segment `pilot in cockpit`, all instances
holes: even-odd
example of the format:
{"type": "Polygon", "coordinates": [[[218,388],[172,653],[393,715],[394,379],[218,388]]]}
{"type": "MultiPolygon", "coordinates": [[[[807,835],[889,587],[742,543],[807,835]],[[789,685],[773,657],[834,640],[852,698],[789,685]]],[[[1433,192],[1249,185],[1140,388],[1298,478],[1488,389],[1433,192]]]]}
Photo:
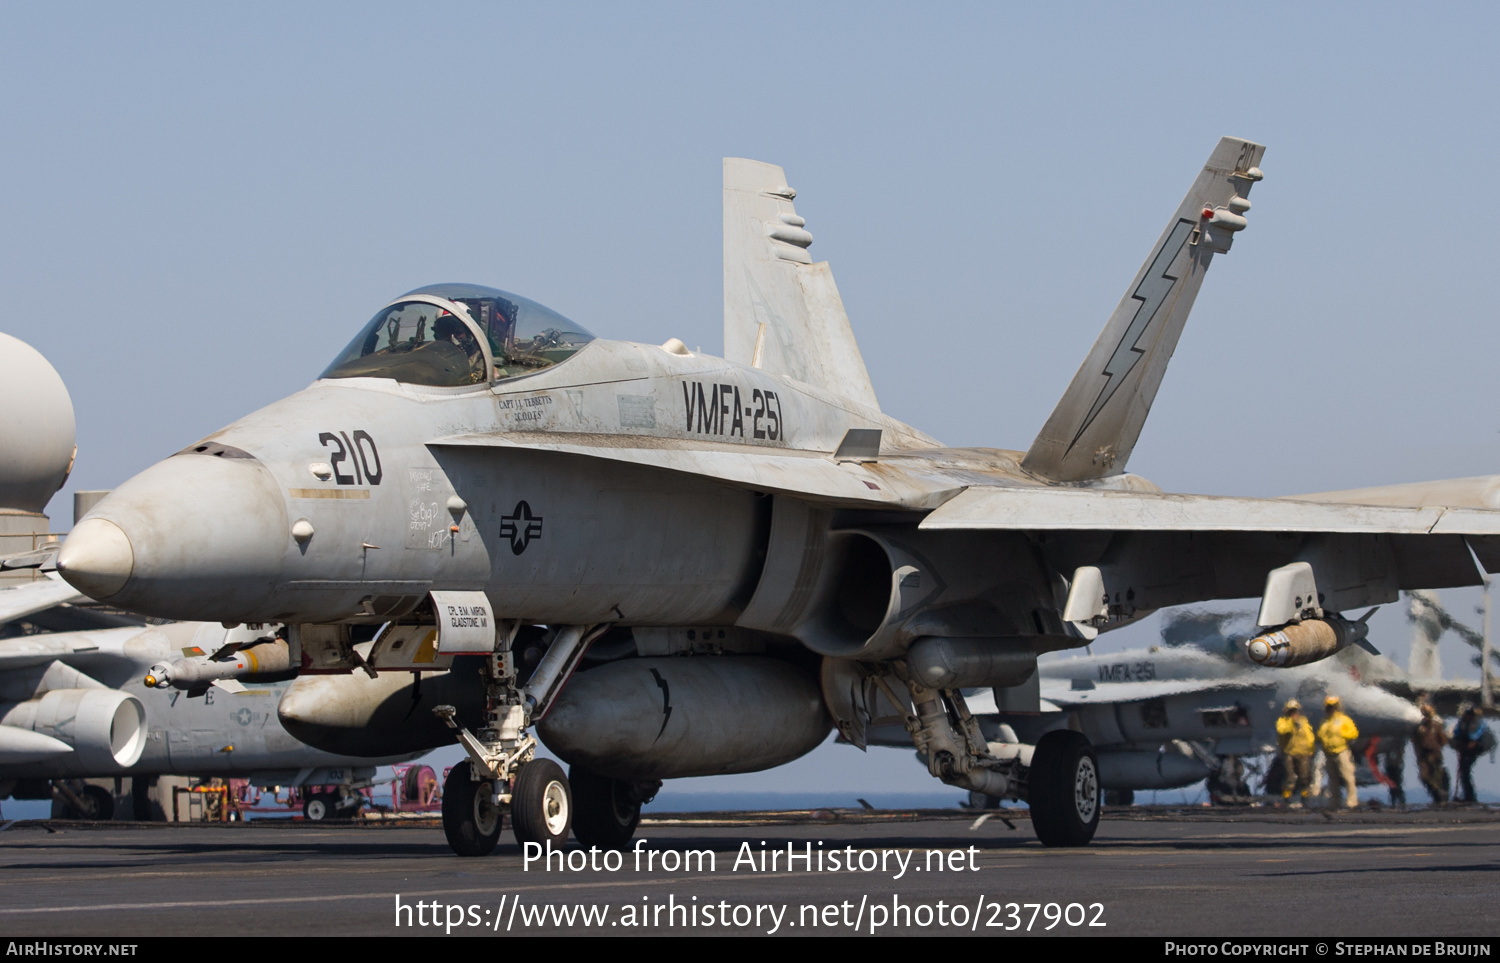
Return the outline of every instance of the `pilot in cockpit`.
{"type": "Polygon", "coordinates": [[[469,361],[471,383],[480,383],[486,379],[483,353],[468,327],[454,315],[444,309],[434,323],[434,341],[452,343],[463,350],[469,361]]]}

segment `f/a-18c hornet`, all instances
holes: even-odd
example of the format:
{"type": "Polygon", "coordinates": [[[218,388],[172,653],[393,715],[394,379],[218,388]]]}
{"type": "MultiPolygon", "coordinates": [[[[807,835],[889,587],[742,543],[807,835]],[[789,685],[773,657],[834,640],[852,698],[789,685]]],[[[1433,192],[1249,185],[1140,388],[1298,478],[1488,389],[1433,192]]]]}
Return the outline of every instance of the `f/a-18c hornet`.
{"type": "MultiPolygon", "coordinates": [[[[485,694],[476,711],[445,704],[432,709],[468,752],[445,786],[445,829],[455,852],[478,855],[494,848],[505,813],[521,842],[564,841],[571,827],[585,845],[621,845],[633,835],[641,806],[666,778],[761,770],[798,758],[823,742],[831,722],[859,746],[877,692],[904,708],[907,730],[937,779],[990,796],[1029,800],[1038,837],[1050,845],[1086,844],[1098,825],[1098,766],[1085,735],[1068,729],[1045,734],[1027,766],[992,753],[959,690],[1017,687],[1035,672],[1038,653],[1070,648],[1163,605],[1263,595],[1260,624],[1283,634],[1261,644],[1285,663],[1357,640],[1363,627],[1338,613],[1395,599],[1400,589],[1479,584],[1470,540],[1484,562],[1500,561],[1500,512],[1169,494],[1124,470],[1207,268],[1245,226],[1263,147],[1228,137],[1219,142],[1029,450],[954,449],[882,413],[827,263],[812,263],[809,233],[780,167],[736,158],[724,161],[724,358],[707,357],[674,338],[659,346],[597,339],[582,326],[529,299],[488,287],[445,283],[415,290],[382,307],[310,387],[232,424],[136,476],[98,504],[61,546],[57,570],[89,596],[159,617],[287,625],[282,644],[303,673],[420,673],[475,655],[485,694]],[[354,647],[359,625],[384,624],[372,644],[354,647]],[[534,757],[537,735],[572,768],[534,757]]],[[[405,706],[300,705],[294,733],[381,718],[385,729],[424,726],[414,685],[405,706]]],[[[366,730],[374,753],[382,726],[366,730]]]]}

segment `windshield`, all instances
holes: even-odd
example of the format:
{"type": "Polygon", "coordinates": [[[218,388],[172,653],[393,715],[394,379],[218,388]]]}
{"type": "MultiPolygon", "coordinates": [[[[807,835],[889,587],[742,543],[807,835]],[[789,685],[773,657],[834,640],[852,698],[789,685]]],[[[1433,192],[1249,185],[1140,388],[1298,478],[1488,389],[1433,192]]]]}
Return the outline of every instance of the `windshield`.
{"type": "Polygon", "coordinates": [[[544,368],[565,360],[595,337],[586,330],[539,303],[498,289],[466,284],[445,284],[419,288],[380,311],[320,377],[326,378],[381,377],[417,385],[460,386],[486,382],[486,364],[489,379],[502,380],[544,368]],[[474,335],[483,337],[483,347],[474,335]]]}

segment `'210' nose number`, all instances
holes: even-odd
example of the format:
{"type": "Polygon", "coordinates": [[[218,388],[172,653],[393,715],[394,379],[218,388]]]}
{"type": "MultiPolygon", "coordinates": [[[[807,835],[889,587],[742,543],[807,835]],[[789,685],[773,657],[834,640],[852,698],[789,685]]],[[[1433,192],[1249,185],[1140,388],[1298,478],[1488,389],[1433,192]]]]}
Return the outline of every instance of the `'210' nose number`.
{"type": "Polygon", "coordinates": [[[376,444],[370,434],[363,430],[355,430],[351,432],[321,432],[317,437],[322,446],[334,448],[329,460],[335,482],[340,485],[368,484],[372,486],[378,486],[384,476],[376,444]]]}

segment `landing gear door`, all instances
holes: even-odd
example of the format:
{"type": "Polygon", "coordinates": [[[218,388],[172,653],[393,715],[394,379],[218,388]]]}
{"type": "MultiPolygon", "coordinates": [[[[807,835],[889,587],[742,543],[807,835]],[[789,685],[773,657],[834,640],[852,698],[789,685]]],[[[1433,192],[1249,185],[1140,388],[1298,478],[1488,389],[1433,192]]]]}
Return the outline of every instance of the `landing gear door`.
{"type": "Polygon", "coordinates": [[[472,654],[492,654],[496,648],[496,625],[490,602],[484,592],[470,591],[431,591],[430,595],[436,620],[438,636],[437,651],[443,655],[472,654]]]}
{"type": "Polygon", "coordinates": [[[452,656],[438,652],[438,628],[429,624],[418,625],[389,623],[376,636],[368,662],[378,671],[437,671],[451,668],[452,656]]]}

